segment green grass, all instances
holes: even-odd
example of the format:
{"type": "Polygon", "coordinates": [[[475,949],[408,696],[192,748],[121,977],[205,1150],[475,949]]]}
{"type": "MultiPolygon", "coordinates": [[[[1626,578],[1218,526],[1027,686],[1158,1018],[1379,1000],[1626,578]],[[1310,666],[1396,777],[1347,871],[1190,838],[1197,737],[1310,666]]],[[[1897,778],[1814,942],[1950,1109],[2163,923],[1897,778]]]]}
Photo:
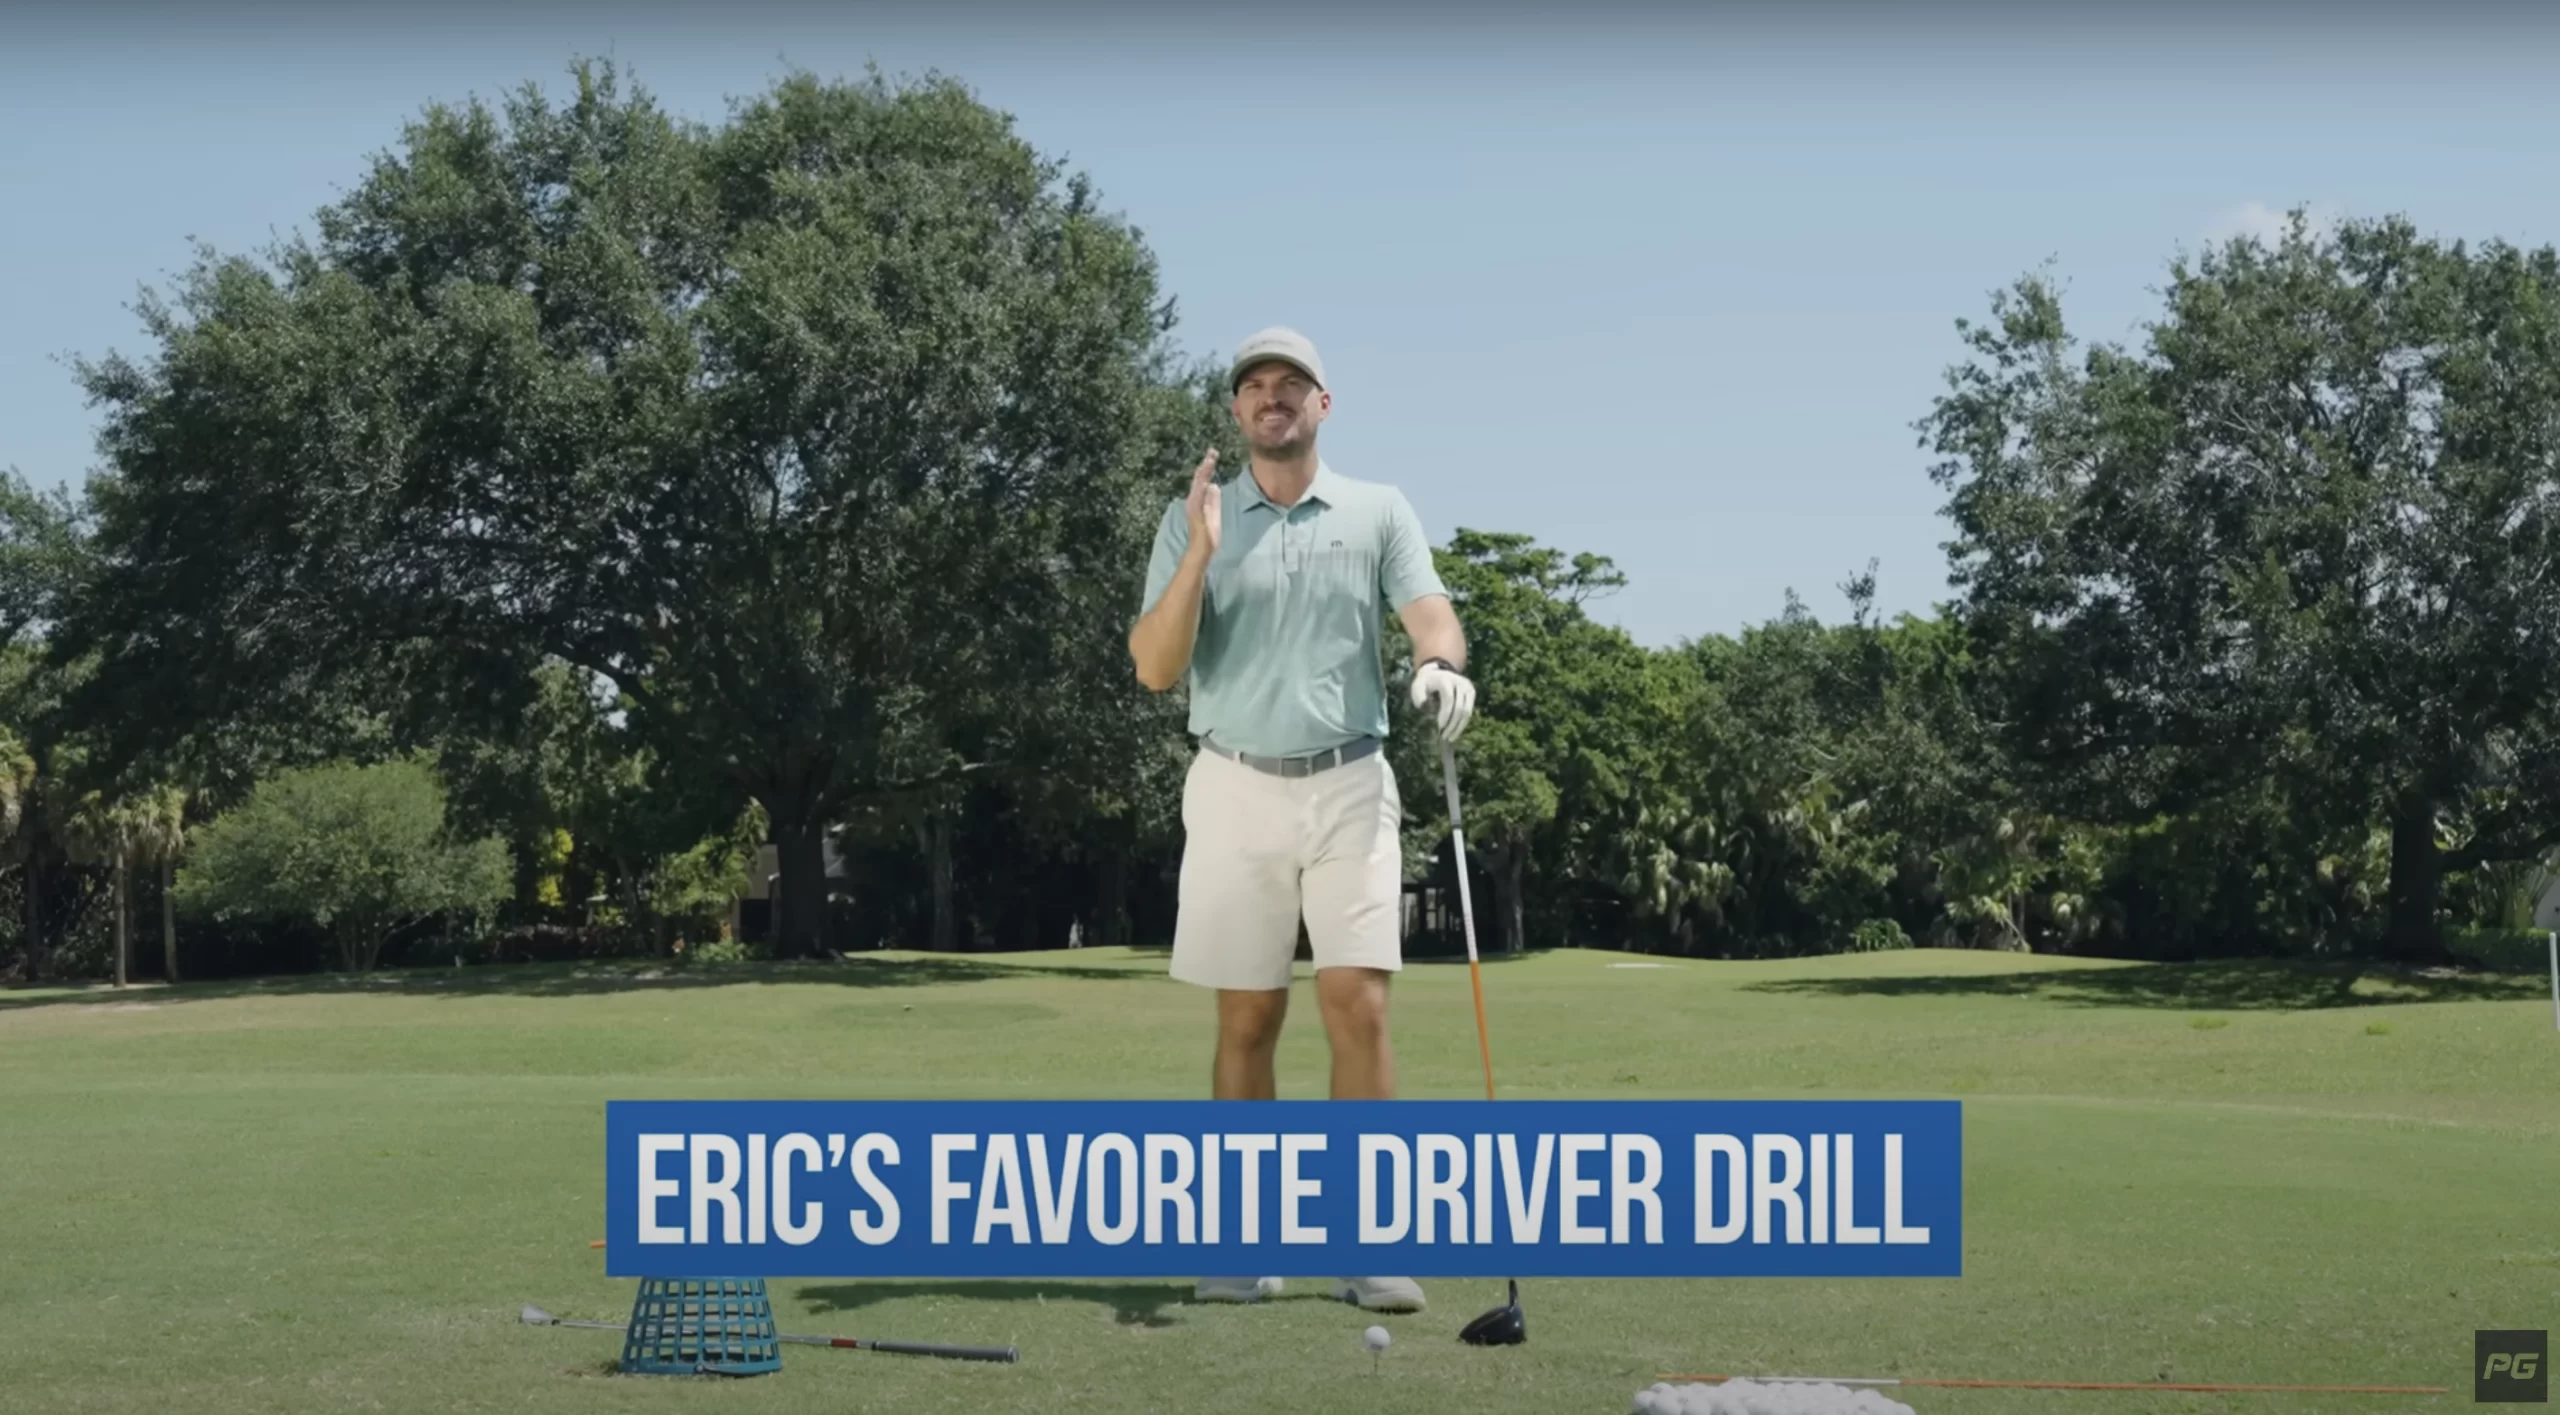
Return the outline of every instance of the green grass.
{"type": "MultiPolygon", "coordinates": [[[[520,1304],[609,1321],[627,1313],[632,1284],[602,1276],[599,1148],[606,1100],[651,1097],[1194,1096],[1205,1093],[1210,1029],[1205,999],[1161,978],[1161,956],[1089,952],[996,960],[886,957],[797,969],[494,968],[382,979],[0,994],[0,1407],[53,1412],[1158,1410],[1615,1412],[1666,1370],[2117,1381],[2427,1384],[2453,1391],[2430,1397],[1904,1390],[1917,1412],[2391,1411],[2466,1407],[2475,1328],[2560,1328],[2560,1041],[2539,975],[2388,978],[2268,964],[2144,967],[1926,950],[1773,963],[1612,968],[1616,955],[1569,951],[1485,968],[1498,1080],[1507,1096],[1958,1098],[1967,1108],[1966,1276],[1949,1281],[1528,1282],[1529,1345],[1503,1351],[1460,1346],[1456,1327],[1501,1296],[1499,1281],[1429,1283],[1431,1312],[1384,1319],[1398,1339],[1375,1374],[1358,1334],[1373,1318],[1310,1296],[1250,1309],[1190,1306],[1188,1282],[774,1282],[785,1330],[1021,1346],[1010,1368],[789,1346],[780,1375],[724,1384],[613,1375],[614,1334],[521,1327],[520,1304]]],[[[1417,964],[1397,987],[1406,1095],[1481,1094],[1465,967],[1417,964]]],[[[1304,982],[1282,1057],[1284,1095],[1322,1093],[1322,1035],[1304,982]]]]}

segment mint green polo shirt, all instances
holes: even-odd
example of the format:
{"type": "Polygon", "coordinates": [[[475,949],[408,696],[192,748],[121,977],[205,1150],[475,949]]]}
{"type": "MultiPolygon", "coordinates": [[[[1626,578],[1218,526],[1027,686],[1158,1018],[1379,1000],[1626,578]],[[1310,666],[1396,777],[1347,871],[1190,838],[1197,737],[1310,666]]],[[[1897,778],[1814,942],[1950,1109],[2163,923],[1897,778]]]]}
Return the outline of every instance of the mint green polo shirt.
{"type": "MultiPolygon", "coordinates": [[[[1221,543],[1208,568],[1189,678],[1189,731],[1232,750],[1268,757],[1314,753],[1366,736],[1385,738],[1389,724],[1384,685],[1382,615],[1444,590],[1419,517],[1401,490],[1340,475],[1321,461],[1308,491],[1294,507],[1282,508],[1265,496],[1249,468],[1221,485],[1221,543]]],[[[1176,498],[1160,523],[1140,609],[1142,614],[1160,599],[1187,549],[1189,530],[1184,500],[1176,498]]]]}

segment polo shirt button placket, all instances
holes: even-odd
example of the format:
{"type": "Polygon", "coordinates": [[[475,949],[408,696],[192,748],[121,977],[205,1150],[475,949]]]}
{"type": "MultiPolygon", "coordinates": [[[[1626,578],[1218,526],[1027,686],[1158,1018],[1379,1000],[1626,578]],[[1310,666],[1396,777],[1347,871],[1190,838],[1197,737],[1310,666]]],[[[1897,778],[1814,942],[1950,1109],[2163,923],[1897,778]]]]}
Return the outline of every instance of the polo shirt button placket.
{"type": "Polygon", "coordinates": [[[1294,592],[1306,567],[1304,554],[1293,553],[1293,539],[1301,549],[1306,543],[1305,537],[1293,535],[1294,529],[1303,523],[1303,505],[1285,511],[1280,527],[1281,543],[1281,575],[1286,588],[1280,602],[1282,619],[1295,599],[1294,592]]]}

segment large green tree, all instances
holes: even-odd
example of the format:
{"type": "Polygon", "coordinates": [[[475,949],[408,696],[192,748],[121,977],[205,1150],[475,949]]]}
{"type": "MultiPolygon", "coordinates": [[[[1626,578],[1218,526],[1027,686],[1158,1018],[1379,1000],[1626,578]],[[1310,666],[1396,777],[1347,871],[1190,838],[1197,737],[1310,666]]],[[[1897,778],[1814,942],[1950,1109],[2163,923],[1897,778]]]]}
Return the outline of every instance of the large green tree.
{"type": "MultiPolygon", "coordinates": [[[[1468,672],[1480,687],[1476,719],[1456,746],[1470,859],[1490,876],[1490,944],[1513,954],[1528,948],[1533,862],[1546,862],[1558,886],[1552,922],[1562,927],[1570,919],[1572,878],[1616,847],[1607,825],[1655,777],[1676,718],[1676,703],[1648,673],[1647,654],[1622,631],[1592,620],[1585,605],[1623,585],[1623,576],[1606,557],[1543,546],[1529,535],[1460,529],[1434,559],[1468,634],[1468,672]]],[[[1408,855],[1439,847],[1448,827],[1438,740],[1424,715],[1412,712],[1400,691],[1391,751],[1408,814],[1408,855]]],[[[1390,684],[1409,682],[1410,650],[1400,633],[1390,637],[1390,684]]]]}
{"type": "Polygon", "coordinates": [[[89,509],[66,489],[39,490],[13,467],[0,475],[0,783],[10,860],[17,874],[24,967],[30,977],[49,972],[56,941],[85,908],[89,894],[65,867],[80,863],[72,832],[90,777],[89,758],[64,710],[64,695],[86,666],[57,660],[46,652],[73,597],[92,569],[89,509]]]}
{"type": "MultiPolygon", "coordinates": [[[[565,847],[588,878],[615,900],[630,927],[657,949],[674,942],[654,905],[669,870],[736,829],[747,801],[725,778],[675,773],[631,731],[621,703],[603,698],[602,687],[589,671],[554,661],[537,670],[535,698],[507,730],[484,730],[447,739],[438,752],[440,770],[454,790],[456,815],[476,828],[499,834],[541,865],[534,878],[544,880],[565,864],[548,858],[565,847]]],[[[534,900],[536,907],[558,907],[566,902],[534,900]]]]}
{"type": "Polygon", "coordinates": [[[1023,746],[1079,705],[1092,659],[1058,609],[1120,594],[1144,563],[1130,530],[1169,475],[1158,425],[1180,380],[1152,259],[1133,230],[956,83],[787,79],[710,127],[673,116],[606,67],[582,66],[565,104],[526,89],[503,105],[432,106],[317,224],[264,263],[207,255],[168,303],[145,305],[153,355],[86,365],[111,469],[96,489],[104,570],[76,627],[103,669],[89,701],[98,712],[189,725],[255,716],[315,677],[371,667],[402,705],[443,717],[514,714],[546,655],[611,683],[636,735],[670,771],[715,781],[761,804],[781,855],[781,945],[813,953],[823,937],[822,833],[859,804],[1033,763],[1023,746]]]}
{"type": "Polygon", "coordinates": [[[2070,813],[2133,822],[2276,789],[2298,814],[2386,822],[2391,835],[2388,952],[2407,959],[2438,956],[2440,882],[2446,870],[2531,855],[2560,837],[2560,436],[2560,258],[2551,251],[2434,241],[2397,218],[2316,231],[2298,216],[2278,242],[2236,240],[2177,263],[2143,349],[2077,345],[2048,280],[2023,279],[1965,337],[1972,352],[1920,428],[1950,496],[1963,617],[2001,676],[2011,744],[2070,813]]]}
{"type": "MultiPolygon", "coordinates": [[[[1150,547],[1167,506],[1187,493],[1189,472],[1204,447],[1215,446],[1230,465],[1244,465],[1246,450],[1231,414],[1221,368],[1166,362],[1152,375],[1132,430],[1137,464],[1155,470],[1122,499],[1105,548],[1060,576],[1041,610],[1050,658],[1040,681],[1041,709],[1010,726],[1013,769],[862,793],[849,816],[848,844],[913,847],[925,875],[930,902],[922,938],[937,950],[959,946],[957,831],[970,803],[997,794],[1026,844],[1076,858],[1088,869],[1092,889],[1083,909],[1090,937],[1129,942],[1133,863],[1177,848],[1181,784],[1190,756],[1185,692],[1150,693],[1129,670],[1125,635],[1140,607],[1150,547]]],[[[981,881],[981,893],[1041,888],[1033,874],[981,881]]]]}

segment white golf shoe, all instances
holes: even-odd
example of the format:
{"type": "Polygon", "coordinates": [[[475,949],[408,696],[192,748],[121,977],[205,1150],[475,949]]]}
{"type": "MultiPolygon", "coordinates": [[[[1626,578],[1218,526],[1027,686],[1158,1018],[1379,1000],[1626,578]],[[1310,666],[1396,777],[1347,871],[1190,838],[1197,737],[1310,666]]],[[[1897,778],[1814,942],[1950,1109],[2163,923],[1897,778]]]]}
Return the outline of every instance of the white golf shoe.
{"type": "Polygon", "coordinates": [[[1418,1284],[1407,1278],[1336,1279],[1333,1294],[1335,1298],[1373,1312],[1420,1312],[1426,1307],[1424,1296],[1418,1284]]]}
{"type": "Polygon", "coordinates": [[[1279,1278],[1203,1278],[1198,1281],[1195,1290],[1195,1301],[1252,1304],[1278,1295],[1284,1290],[1284,1280],[1279,1278]]]}

